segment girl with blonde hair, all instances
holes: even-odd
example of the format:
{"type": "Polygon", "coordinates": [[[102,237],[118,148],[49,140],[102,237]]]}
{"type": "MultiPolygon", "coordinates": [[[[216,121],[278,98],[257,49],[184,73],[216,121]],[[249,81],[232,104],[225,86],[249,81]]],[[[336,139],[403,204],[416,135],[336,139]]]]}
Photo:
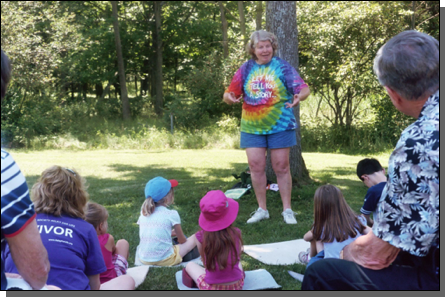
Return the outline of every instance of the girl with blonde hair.
{"type": "Polygon", "coordinates": [[[137,251],[137,257],[140,262],[145,265],[170,266],[176,265],[182,262],[184,257],[196,247],[194,239],[196,235],[186,238],[182,230],[180,217],[177,211],[168,208],[174,201],[174,192],[173,188],[178,185],[178,181],[174,180],[168,180],[159,176],[152,179],[146,184],[145,191],[145,200],[141,208],[141,213],[138,220],[140,241],[137,251]],[[179,244],[173,246],[172,236],[177,236],[179,244]]]}

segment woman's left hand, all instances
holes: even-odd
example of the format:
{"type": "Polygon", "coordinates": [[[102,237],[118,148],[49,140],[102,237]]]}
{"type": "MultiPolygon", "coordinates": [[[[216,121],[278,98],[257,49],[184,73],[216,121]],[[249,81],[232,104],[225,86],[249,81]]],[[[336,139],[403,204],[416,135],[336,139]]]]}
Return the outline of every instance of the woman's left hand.
{"type": "Polygon", "coordinates": [[[295,94],[293,97],[293,103],[286,102],[286,104],[285,102],[286,108],[291,108],[298,105],[300,102],[301,101],[300,96],[301,92],[300,94],[295,94]]]}

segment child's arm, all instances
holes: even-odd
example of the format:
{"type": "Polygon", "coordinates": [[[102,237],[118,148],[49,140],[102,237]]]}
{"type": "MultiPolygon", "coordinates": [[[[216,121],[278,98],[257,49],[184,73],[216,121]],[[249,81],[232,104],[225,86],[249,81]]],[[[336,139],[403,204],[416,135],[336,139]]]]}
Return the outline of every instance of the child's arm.
{"type": "Polygon", "coordinates": [[[180,224],[177,224],[173,226],[178,240],[179,244],[181,244],[185,243],[187,239],[186,238],[182,230],[182,228],[180,224]]]}
{"type": "Polygon", "coordinates": [[[363,232],[363,235],[365,235],[369,233],[369,232],[373,229],[368,226],[367,225],[363,232]]]}
{"type": "Polygon", "coordinates": [[[363,214],[366,219],[367,223],[368,226],[372,227],[373,225],[373,221],[370,217],[370,215],[363,214]]]}
{"type": "Polygon", "coordinates": [[[115,254],[116,249],[115,240],[114,242],[114,237],[110,234],[107,242],[105,246],[105,247],[107,250],[112,252],[112,254],[115,254]]]}
{"type": "Polygon", "coordinates": [[[303,239],[308,242],[312,241],[313,239],[313,234],[311,230],[309,231],[304,235],[303,239]]]}

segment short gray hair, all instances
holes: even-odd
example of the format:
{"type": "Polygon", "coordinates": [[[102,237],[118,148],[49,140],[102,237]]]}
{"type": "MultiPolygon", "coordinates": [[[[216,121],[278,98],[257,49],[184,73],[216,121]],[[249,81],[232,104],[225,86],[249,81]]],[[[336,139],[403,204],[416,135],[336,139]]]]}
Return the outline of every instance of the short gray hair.
{"type": "Polygon", "coordinates": [[[249,41],[246,45],[246,52],[251,55],[254,60],[258,60],[254,52],[256,46],[259,41],[270,41],[273,49],[274,51],[274,57],[277,53],[278,47],[278,40],[276,36],[272,33],[267,31],[261,30],[259,30],[252,33],[249,41]]]}
{"type": "Polygon", "coordinates": [[[374,60],[374,71],[381,85],[386,86],[395,91],[406,100],[414,100],[419,99],[425,95],[434,93],[439,88],[439,41],[429,35],[413,30],[409,30],[400,33],[391,39],[384,45],[379,50],[374,60]]]}

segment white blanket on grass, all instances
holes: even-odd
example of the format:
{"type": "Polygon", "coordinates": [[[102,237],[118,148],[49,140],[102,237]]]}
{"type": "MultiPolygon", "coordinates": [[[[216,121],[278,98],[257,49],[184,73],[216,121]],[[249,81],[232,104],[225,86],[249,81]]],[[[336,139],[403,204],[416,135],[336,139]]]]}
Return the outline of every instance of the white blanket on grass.
{"type": "MultiPolygon", "coordinates": [[[[246,276],[244,282],[243,290],[266,290],[281,289],[280,285],[276,283],[275,279],[273,277],[267,270],[263,269],[256,270],[250,271],[245,271],[246,276]]],[[[179,290],[199,290],[196,288],[190,288],[184,285],[182,281],[182,270],[177,271],[175,275],[177,284],[179,290]]]]}
{"type": "Polygon", "coordinates": [[[146,277],[149,270],[149,266],[143,265],[145,266],[141,266],[129,268],[127,270],[127,275],[130,275],[135,281],[135,286],[136,288],[141,284],[143,283],[146,277]]]}
{"type": "Polygon", "coordinates": [[[253,245],[244,245],[244,252],[250,256],[256,259],[265,264],[272,265],[291,265],[297,263],[301,263],[298,258],[299,253],[302,251],[307,251],[308,247],[309,249],[311,244],[303,239],[294,240],[281,242],[253,245]]]}

